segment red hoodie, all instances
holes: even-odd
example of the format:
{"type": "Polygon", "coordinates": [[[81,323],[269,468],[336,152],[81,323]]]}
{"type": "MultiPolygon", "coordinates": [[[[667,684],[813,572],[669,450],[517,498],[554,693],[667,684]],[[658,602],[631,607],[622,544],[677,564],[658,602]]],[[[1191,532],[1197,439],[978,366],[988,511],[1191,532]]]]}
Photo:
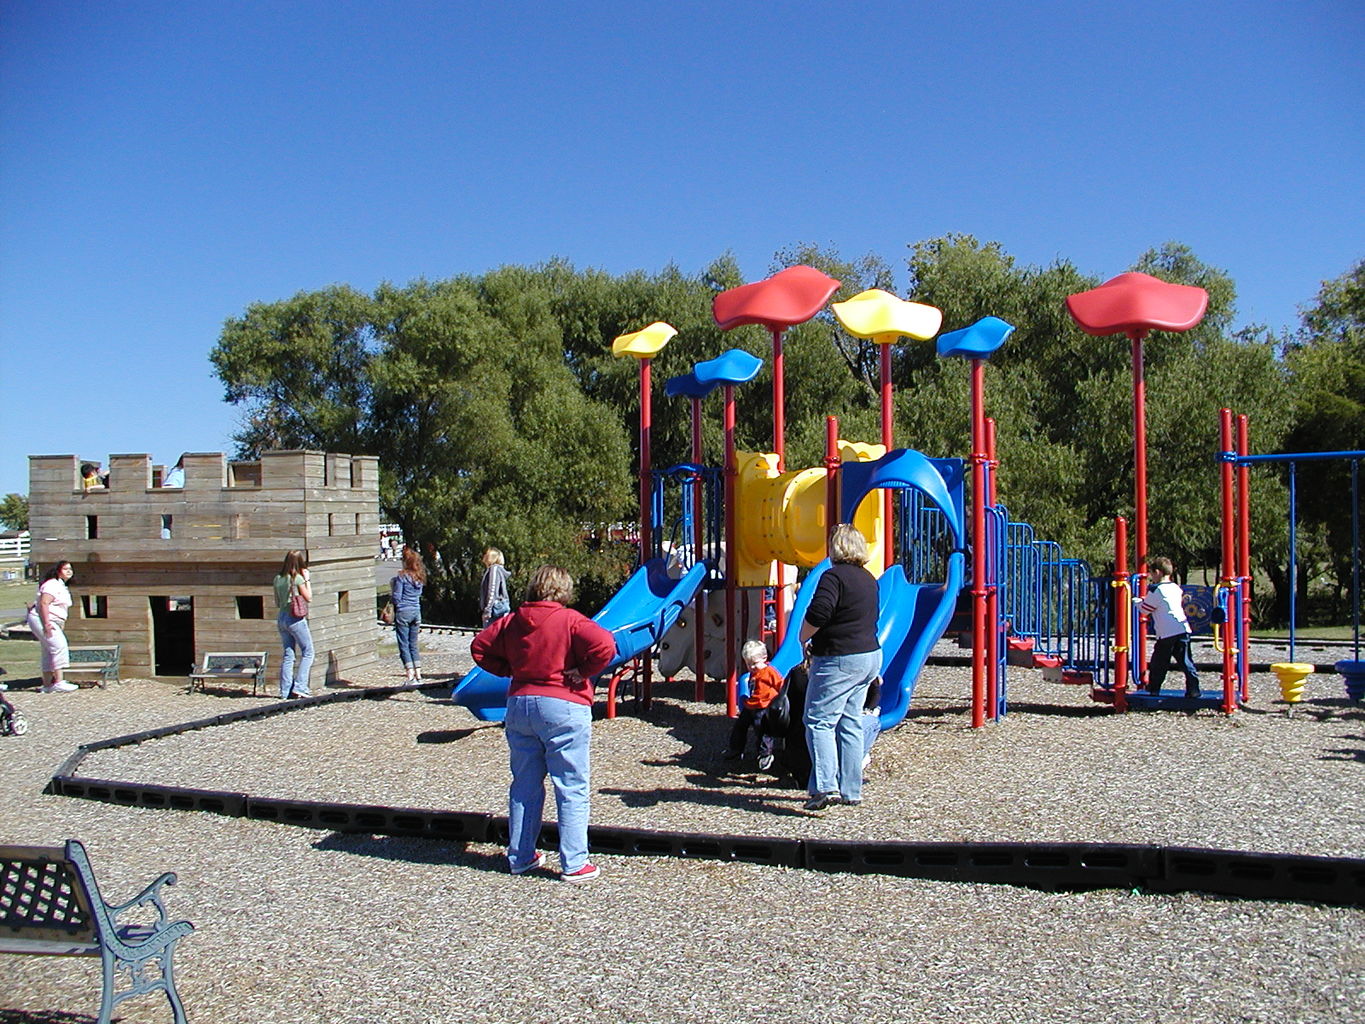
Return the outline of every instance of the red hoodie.
{"type": "Polygon", "coordinates": [[[593,702],[592,677],[607,667],[616,653],[615,641],[609,632],[577,611],[551,601],[525,602],[515,613],[497,619],[476,636],[471,645],[472,658],[480,667],[498,676],[511,676],[508,696],[549,696],[587,705],[593,702]],[[565,673],[573,673],[567,681],[565,673]]]}

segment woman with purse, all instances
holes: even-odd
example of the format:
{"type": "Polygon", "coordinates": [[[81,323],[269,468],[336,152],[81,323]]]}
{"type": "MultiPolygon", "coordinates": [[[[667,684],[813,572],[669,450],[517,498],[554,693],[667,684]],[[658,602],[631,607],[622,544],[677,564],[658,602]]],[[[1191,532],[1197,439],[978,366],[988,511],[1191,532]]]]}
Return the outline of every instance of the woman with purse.
{"type": "Polygon", "coordinates": [[[291,550],[285,554],[280,573],[274,578],[274,593],[278,610],[277,623],[283,646],[280,674],[280,699],[311,696],[309,688],[309,673],[314,660],[314,649],[307,617],[312,596],[307,557],[303,551],[291,550]]]}
{"type": "Polygon", "coordinates": [[[403,570],[393,577],[390,585],[392,616],[400,658],[404,666],[407,682],[421,681],[419,638],[421,614],[420,601],[426,578],[425,566],[419,553],[411,547],[405,547],[402,556],[403,570]]]}

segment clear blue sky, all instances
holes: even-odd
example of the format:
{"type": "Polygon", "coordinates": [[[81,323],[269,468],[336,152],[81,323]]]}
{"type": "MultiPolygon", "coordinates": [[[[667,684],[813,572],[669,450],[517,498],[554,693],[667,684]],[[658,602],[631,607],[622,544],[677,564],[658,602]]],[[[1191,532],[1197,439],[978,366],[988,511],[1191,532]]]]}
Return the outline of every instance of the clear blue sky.
{"type": "Polygon", "coordinates": [[[1321,285],[1365,255],[1364,8],[1337,0],[1110,3],[732,2],[420,2],[0,0],[0,492],[27,492],[28,454],[145,452],[170,463],[183,451],[227,450],[238,419],[206,361],[224,321],[252,304],[343,281],[360,289],[563,257],[584,268],[698,271],[729,249],[749,279],[765,277],[774,251],[799,241],[835,246],[845,257],[878,252],[903,274],[907,244],[956,230],[999,242],[1026,265],[1064,258],[1100,278],[1123,272],[1146,249],[1174,239],[1232,275],[1240,291],[1238,322],[1290,327],[1321,285]]]}

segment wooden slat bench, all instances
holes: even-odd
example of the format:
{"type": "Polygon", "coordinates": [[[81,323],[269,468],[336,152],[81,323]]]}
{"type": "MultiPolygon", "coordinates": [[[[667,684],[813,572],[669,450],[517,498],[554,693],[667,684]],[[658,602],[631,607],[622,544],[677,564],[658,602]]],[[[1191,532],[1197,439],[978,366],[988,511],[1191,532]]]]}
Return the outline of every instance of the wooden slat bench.
{"type": "Polygon", "coordinates": [[[166,992],[176,1024],[184,1024],[186,1018],[173,980],[172,955],[177,941],[194,930],[191,921],[169,921],[160,892],[162,886],[175,884],[175,873],[164,873],[126,904],[110,905],[103,900],[82,844],[73,838],[62,847],[0,846],[0,953],[59,955],[100,956],[103,964],[103,987],[98,1024],[109,1024],[113,1008],[124,999],[158,990],[166,992]],[[144,911],[137,922],[120,918],[137,907],[154,907],[155,917],[144,911]],[[127,975],[128,989],[115,991],[119,975],[127,975]]]}
{"type": "Polygon", "coordinates": [[[94,676],[99,686],[104,687],[110,682],[118,682],[120,678],[121,644],[105,644],[103,645],[69,645],[69,664],[63,671],[63,676],[67,678],[73,676],[94,676]]]}
{"type": "Polygon", "coordinates": [[[267,661],[267,652],[258,651],[254,652],[205,652],[201,666],[190,674],[190,692],[197,686],[202,690],[207,680],[235,680],[252,679],[252,696],[257,695],[259,687],[264,684],[267,661]]]}

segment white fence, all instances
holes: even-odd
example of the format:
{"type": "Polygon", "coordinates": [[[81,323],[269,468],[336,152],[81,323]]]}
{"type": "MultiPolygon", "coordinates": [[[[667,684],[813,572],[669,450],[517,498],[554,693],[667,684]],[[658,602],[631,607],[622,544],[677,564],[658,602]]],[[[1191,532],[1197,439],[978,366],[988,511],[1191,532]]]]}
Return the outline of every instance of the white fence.
{"type": "Polygon", "coordinates": [[[6,560],[27,561],[30,553],[30,535],[28,531],[24,531],[16,536],[0,537],[0,560],[6,560]]]}

